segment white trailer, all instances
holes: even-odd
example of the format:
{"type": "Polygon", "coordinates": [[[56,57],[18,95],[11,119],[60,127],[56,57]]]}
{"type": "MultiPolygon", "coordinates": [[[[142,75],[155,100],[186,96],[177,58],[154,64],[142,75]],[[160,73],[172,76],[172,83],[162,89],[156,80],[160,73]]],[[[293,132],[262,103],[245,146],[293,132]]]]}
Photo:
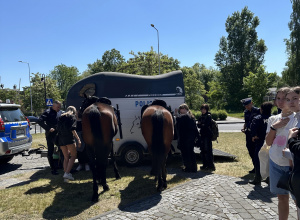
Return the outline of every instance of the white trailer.
{"type": "MultiPolygon", "coordinates": [[[[100,97],[106,97],[110,99],[114,107],[120,109],[120,117],[122,125],[122,134],[123,138],[121,139],[118,133],[114,138],[114,152],[116,156],[120,156],[128,165],[136,165],[148,154],[147,145],[142,135],[140,127],[141,109],[145,104],[149,104],[155,99],[163,99],[171,108],[173,112],[177,107],[185,101],[185,96],[182,72],[180,70],[156,76],[143,76],[112,72],[106,72],[98,73],[83,79],[72,86],[67,95],[66,106],[74,105],[78,110],[84,98],[83,97],[84,94],[97,96],[100,97]]],[[[177,148],[177,140],[172,143],[175,149],[175,154],[180,152],[177,148]]]]}

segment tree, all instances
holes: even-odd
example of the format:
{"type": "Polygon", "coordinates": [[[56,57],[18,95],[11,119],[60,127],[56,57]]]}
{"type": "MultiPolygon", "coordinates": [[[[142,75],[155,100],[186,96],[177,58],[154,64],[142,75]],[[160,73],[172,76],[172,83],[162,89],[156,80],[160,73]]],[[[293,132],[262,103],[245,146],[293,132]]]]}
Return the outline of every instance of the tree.
{"type": "Polygon", "coordinates": [[[202,103],[203,104],[204,103],[204,99],[201,95],[206,93],[206,92],[203,85],[197,78],[196,74],[192,68],[184,67],[180,70],[182,70],[184,78],[184,82],[185,92],[186,102],[190,109],[199,110],[202,103]]]}
{"type": "MultiPolygon", "coordinates": [[[[46,107],[45,98],[45,91],[44,82],[40,79],[42,79],[42,75],[39,73],[35,73],[37,74],[33,74],[33,76],[31,79],[32,100],[33,110],[35,114],[35,115],[39,115],[46,107]]],[[[54,102],[54,100],[61,100],[60,91],[58,87],[56,85],[56,81],[49,77],[45,77],[46,87],[46,98],[52,98],[54,102]]],[[[24,103],[26,108],[29,113],[30,110],[30,93],[28,87],[24,87],[24,103]]]]}
{"type": "Polygon", "coordinates": [[[124,57],[121,55],[119,51],[114,48],[113,49],[109,51],[110,50],[105,51],[105,52],[102,57],[102,63],[104,72],[105,71],[111,72],[115,72],[119,70],[119,69],[125,61],[124,57]]]}
{"type": "Polygon", "coordinates": [[[88,68],[86,75],[88,75],[86,76],[90,75],[97,73],[105,71],[104,70],[103,64],[101,60],[97,59],[94,63],[90,64],[87,64],[88,68]]]}
{"type": "Polygon", "coordinates": [[[219,81],[209,81],[208,84],[210,88],[209,93],[208,91],[207,95],[209,99],[209,102],[212,108],[219,110],[217,109],[222,109],[225,107],[226,103],[226,102],[224,99],[224,92],[223,94],[224,89],[219,81]]]}
{"type": "Polygon", "coordinates": [[[77,68],[73,66],[69,67],[63,64],[62,64],[55,67],[54,70],[51,71],[50,76],[52,79],[56,80],[56,84],[60,91],[61,96],[62,100],[65,100],[69,89],[70,89],[70,87],[78,81],[79,77],[79,72],[77,68]]]}
{"type": "Polygon", "coordinates": [[[244,81],[244,88],[253,99],[253,101],[258,106],[262,104],[267,93],[269,88],[271,88],[276,80],[276,73],[266,73],[263,66],[262,66],[258,69],[258,73],[254,73],[250,72],[248,76],[244,78],[243,83],[244,81]]]}
{"type": "Polygon", "coordinates": [[[256,73],[258,68],[264,63],[264,55],[267,49],[263,40],[262,39],[258,40],[256,29],[259,24],[259,20],[257,16],[254,17],[254,14],[246,7],[240,12],[234,12],[231,16],[227,18],[225,26],[228,34],[227,38],[223,36],[220,41],[220,48],[215,57],[215,61],[221,72],[221,80],[224,85],[226,99],[230,109],[237,109],[240,105],[239,99],[245,98],[245,93],[243,90],[243,78],[248,76],[250,72],[256,73]]]}
{"type": "Polygon", "coordinates": [[[282,72],[282,77],[283,79],[288,85],[293,86],[300,85],[300,31],[300,1],[298,0],[293,0],[292,2],[292,6],[293,10],[290,16],[291,20],[288,25],[289,28],[291,32],[290,35],[290,39],[285,39],[286,47],[286,51],[288,55],[288,60],[286,63],[287,68],[282,72]]]}
{"type": "Polygon", "coordinates": [[[6,103],[7,98],[8,99],[13,102],[17,104],[21,104],[19,98],[19,94],[18,90],[14,89],[2,88],[4,89],[0,89],[0,101],[1,99],[3,103],[6,103]]]}
{"type": "MultiPolygon", "coordinates": [[[[121,66],[120,71],[121,72],[132,74],[141,75],[158,75],[159,73],[159,63],[157,58],[157,54],[153,49],[151,46],[151,50],[147,52],[139,52],[136,54],[132,51],[129,53],[135,57],[131,58],[125,63],[121,66]]],[[[169,72],[180,69],[180,65],[179,67],[180,62],[176,59],[167,55],[160,54],[161,66],[161,74],[169,72]]]]}

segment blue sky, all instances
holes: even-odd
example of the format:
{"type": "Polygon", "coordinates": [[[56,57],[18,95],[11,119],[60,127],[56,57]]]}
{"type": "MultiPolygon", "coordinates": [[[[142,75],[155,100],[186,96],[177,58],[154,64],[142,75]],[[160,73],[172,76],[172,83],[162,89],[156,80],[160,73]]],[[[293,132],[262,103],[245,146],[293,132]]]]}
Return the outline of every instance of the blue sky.
{"type": "Polygon", "coordinates": [[[268,72],[277,72],[279,76],[285,66],[286,58],[284,38],[289,38],[290,32],[288,28],[292,6],[289,0],[280,1],[268,0],[214,0],[209,1],[199,0],[150,0],[56,0],[0,0],[0,76],[5,88],[12,88],[14,84],[18,85],[21,78],[21,88],[29,85],[29,73],[27,64],[17,62],[21,60],[30,64],[30,71],[34,73],[39,72],[48,75],[53,68],[60,64],[77,67],[81,73],[87,69],[87,64],[92,63],[101,58],[104,52],[114,48],[120,51],[126,60],[131,57],[129,51],[140,52],[150,51],[151,45],[157,52],[157,31],[149,25],[153,23],[159,31],[160,52],[176,58],[181,62],[180,66],[192,66],[196,61],[208,67],[215,67],[214,58],[216,53],[219,49],[219,41],[222,36],[227,36],[225,29],[226,18],[236,11],[241,11],[246,5],[260,20],[260,24],[257,30],[259,39],[263,39],[268,49],[265,55],[265,65],[268,72]]]}

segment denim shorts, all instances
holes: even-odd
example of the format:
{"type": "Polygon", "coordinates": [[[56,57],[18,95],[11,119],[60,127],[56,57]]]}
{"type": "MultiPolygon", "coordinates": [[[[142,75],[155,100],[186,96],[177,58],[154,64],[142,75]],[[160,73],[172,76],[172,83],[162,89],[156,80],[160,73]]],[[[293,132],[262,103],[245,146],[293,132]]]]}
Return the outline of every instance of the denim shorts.
{"type": "Polygon", "coordinates": [[[279,188],[278,189],[277,184],[280,178],[285,172],[289,172],[289,166],[281,166],[275,163],[270,159],[269,166],[269,171],[270,189],[271,193],[278,195],[288,195],[289,193],[289,191],[284,189],[279,188]]]}

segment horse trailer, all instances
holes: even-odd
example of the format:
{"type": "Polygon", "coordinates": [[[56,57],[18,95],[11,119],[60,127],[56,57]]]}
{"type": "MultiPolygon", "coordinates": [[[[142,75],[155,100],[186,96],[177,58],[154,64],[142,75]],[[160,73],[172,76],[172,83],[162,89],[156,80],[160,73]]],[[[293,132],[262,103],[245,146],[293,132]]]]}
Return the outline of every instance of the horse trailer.
{"type": "MultiPolygon", "coordinates": [[[[152,103],[153,100],[158,99],[164,100],[173,111],[181,105],[185,100],[185,93],[184,89],[183,76],[181,71],[175,71],[165,74],[153,76],[144,76],[113,72],[103,72],[94,74],[79,81],[71,87],[68,93],[66,103],[67,106],[74,106],[79,109],[84,99],[84,94],[88,96],[106,97],[110,99],[112,103],[112,105],[120,111],[120,120],[122,124],[122,138],[120,138],[120,130],[113,140],[114,146],[114,154],[119,157],[128,165],[136,165],[148,154],[147,145],[142,135],[140,126],[141,114],[141,109],[144,105],[152,103]]],[[[174,147],[175,153],[181,153],[177,148],[177,141],[174,139],[172,144],[174,147]]]]}

